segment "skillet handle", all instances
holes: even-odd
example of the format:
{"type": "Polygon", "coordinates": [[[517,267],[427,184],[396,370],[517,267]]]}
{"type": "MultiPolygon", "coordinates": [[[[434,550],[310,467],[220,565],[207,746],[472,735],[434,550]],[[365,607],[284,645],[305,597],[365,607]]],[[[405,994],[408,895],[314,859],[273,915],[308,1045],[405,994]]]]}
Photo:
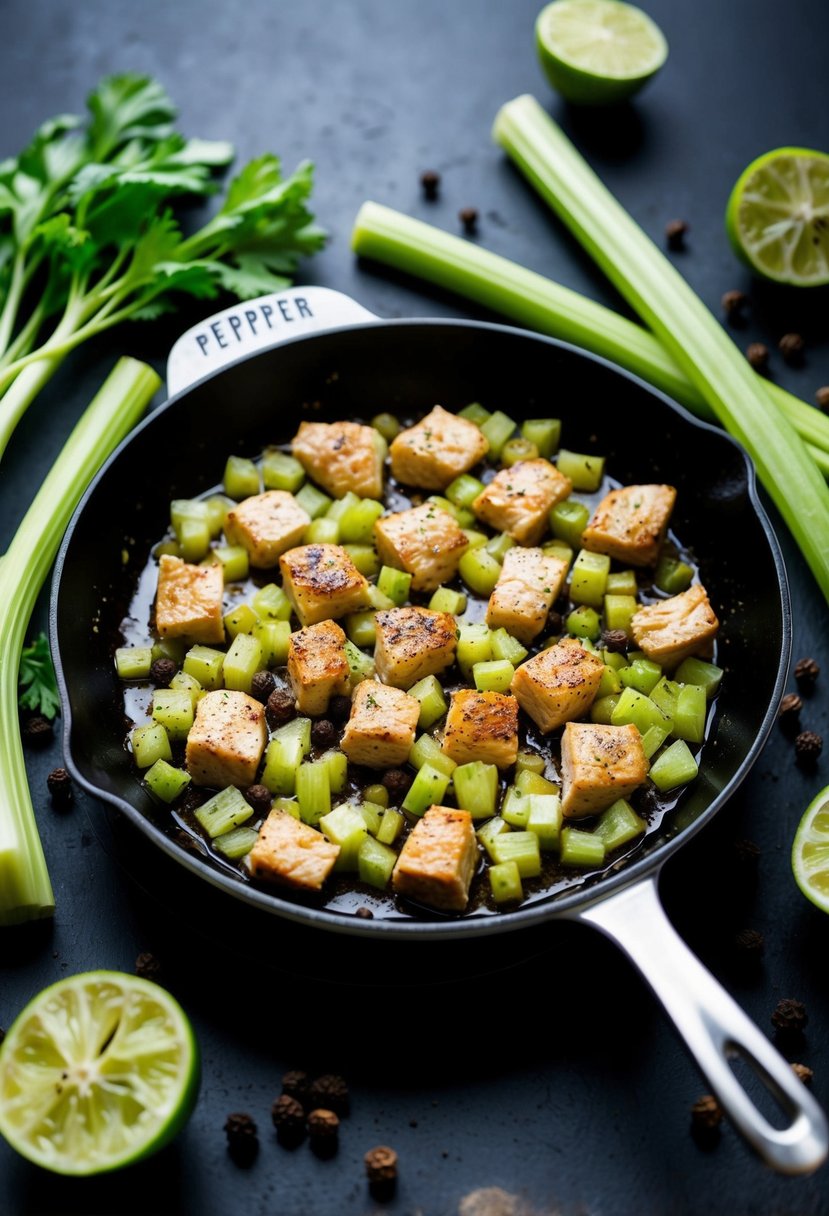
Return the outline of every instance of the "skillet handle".
{"type": "Polygon", "coordinates": [[[246,300],[206,318],[184,333],[172,347],[167,364],[168,395],[173,396],[207,375],[244,355],[270,348],[294,337],[342,325],[375,320],[375,315],[343,293],[319,286],[307,286],[246,300]]]}
{"type": "Polygon", "coordinates": [[[621,947],[649,983],[671,1017],[721,1105],[741,1133],[771,1167],[785,1174],[804,1174],[816,1170],[826,1158],[829,1147],[829,1130],[824,1112],[771,1043],[687,947],[669,921],[659,898],[656,877],[650,877],[612,896],[601,899],[577,914],[577,919],[594,926],[621,947]],[[740,1055],[779,1104],[790,1122],[783,1128],[772,1127],[740,1083],[728,1060],[740,1055]]]}

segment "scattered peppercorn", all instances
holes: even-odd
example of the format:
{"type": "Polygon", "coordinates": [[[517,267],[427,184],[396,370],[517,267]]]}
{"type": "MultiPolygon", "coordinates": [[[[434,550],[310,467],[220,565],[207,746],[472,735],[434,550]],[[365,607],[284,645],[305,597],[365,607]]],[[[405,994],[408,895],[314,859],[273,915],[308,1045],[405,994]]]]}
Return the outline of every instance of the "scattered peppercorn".
{"type": "Polygon", "coordinates": [[[751,366],[756,370],[761,371],[767,369],[769,358],[769,352],[768,348],[765,344],[758,342],[753,342],[746,348],[746,356],[751,366]]]}
{"type": "Polygon", "coordinates": [[[35,747],[45,746],[52,740],[52,722],[40,715],[32,715],[23,721],[21,729],[21,737],[24,744],[35,747]]]}
{"type": "Polygon", "coordinates": [[[776,1030],[784,1034],[801,1034],[808,1022],[808,1015],[804,1004],[798,1000],[791,998],[783,998],[778,1003],[771,1016],[771,1021],[776,1030]]]}
{"type": "Polygon", "coordinates": [[[136,957],[134,968],[135,974],[140,977],[154,982],[158,982],[162,971],[161,965],[156,957],[151,952],[142,952],[136,957]]]}
{"type": "Polygon", "coordinates": [[[748,296],[743,291],[737,290],[729,290],[723,294],[721,301],[721,306],[727,319],[732,322],[739,320],[748,301],[748,296]]]}
{"type": "Polygon", "coordinates": [[[398,1156],[395,1150],[387,1146],[378,1146],[364,1153],[364,1163],[370,1187],[390,1188],[395,1182],[397,1177],[398,1156]]]}
{"type": "Polygon", "coordinates": [[[441,178],[438,172],[431,170],[421,172],[420,181],[424,194],[425,198],[431,201],[435,200],[438,196],[441,178]]]}
{"type": "Polygon", "coordinates": [[[799,717],[803,704],[801,697],[796,694],[786,694],[781,700],[778,717],[781,726],[787,733],[796,732],[799,728],[799,717]]]}
{"type": "Polygon", "coordinates": [[[328,1111],[332,1111],[339,1116],[346,1116],[349,1112],[349,1094],[347,1085],[343,1077],[333,1074],[326,1074],[314,1079],[309,1088],[309,1102],[312,1107],[320,1107],[328,1111]]]}
{"type": "Polygon", "coordinates": [[[268,788],[262,784],[255,784],[248,787],[244,792],[244,798],[257,814],[263,816],[267,816],[272,806],[273,796],[268,788]]]}
{"type": "Polygon", "coordinates": [[[614,653],[624,653],[627,651],[629,640],[625,631],[620,629],[607,629],[602,632],[601,637],[601,644],[604,649],[614,653]]]}
{"type": "Polygon", "coordinates": [[[275,689],[275,680],[273,674],[265,669],[254,672],[251,681],[251,695],[257,700],[266,704],[270,696],[275,689]]]}
{"type": "Polygon", "coordinates": [[[311,728],[311,738],[313,745],[319,748],[327,749],[335,746],[339,739],[339,733],[333,722],[324,718],[314,722],[311,728]]]}
{"type": "Polygon", "coordinates": [[[356,909],[355,915],[359,918],[364,919],[373,919],[373,910],[366,906],[361,906],[356,909]]]}
{"type": "Polygon", "coordinates": [[[807,730],[798,734],[795,740],[795,752],[798,763],[808,767],[816,763],[822,751],[823,741],[821,736],[815,732],[807,730]]]}
{"type": "Polygon", "coordinates": [[[332,697],[330,701],[328,710],[330,719],[336,722],[343,722],[349,718],[352,705],[351,699],[345,695],[339,694],[332,697]]]}
{"type": "Polygon", "coordinates": [[[153,661],[150,668],[150,676],[154,683],[160,687],[168,687],[171,681],[178,672],[178,665],[171,659],[162,657],[153,661]]]}
{"type": "Polygon", "coordinates": [[[72,803],[73,793],[70,776],[66,768],[58,767],[47,775],[47,787],[54,805],[57,809],[65,809],[72,803]]]}
{"type": "Polygon", "coordinates": [[[311,1111],[308,1117],[307,1125],[312,1148],[318,1156],[325,1157],[333,1155],[337,1148],[339,1128],[339,1119],[336,1113],[328,1109],[319,1108],[311,1111]]]}
{"type": "Polygon", "coordinates": [[[716,1099],[713,1095],[707,1094],[700,1097],[691,1107],[691,1117],[692,1129],[698,1133],[712,1133],[718,1130],[723,1118],[723,1111],[716,1099]]]}
{"type": "Polygon", "coordinates": [[[685,238],[689,230],[689,226],[686,221],[679,219],[675,219],[668,222],[665,227],[665,235],[668,248],[674,251],[683,250],[685,247],[685,238]]]}
{"type": "Polygon", "coordinates": [[[464,207],[458,212],[458,217],[463,227],[464,231],[467,235],[473,235],[477,232],[478,216],[478,212],[476,208],[472,207],[464,207]]]}
{"type": "Polygon", "coordinates": [[[794,671],[795,679],[801,692],[808,694],[812,692],[820,671],[819,665],[814,658],[804,658],[797,661],[794,671]]]}
{"type": "Polygon", "coordinates": [[[269,695],[266,707],[266,718],[269,726],[274,729],[286,723],[295,717],[295,702],[293,696],[285,690],[277,688],[269,695]]]}
{"type": "Polygon", "coordinates": [[[406,772],[400,769],[390,769],[385,772],[382,778],[382,783],[388,791],[391,803],[399,805],[408,793],[412,780],[406,772]]]}
{"type": "Polygon", "coordinates": [[[805,344],[803,337],[799,333],[791,332],[783,335],[779,340],[778,347],[785,361],[790,364],[795,365],[799,364],[802,360],[805,344]]]}
{"type": "Polygon", "coordinates": [[[824,410],[829,410],[829,386],[820,386],[815,393],[815,399],[818,407],[824,410]]]}
{"type": "Polygon", "coordinates": [[[757,866],[761,852],[759,846],[754,842],[748,839],[736,839],[733,846],[735,857],[738,863],[747,870],[756,871],[757,866]]]}
{"type": "Polygon", "coordinates": [[[259,1147],[256,1123],[248,1113],[237,1112],[229,1115],[224,1126],[229,1152],[231,1156],[237,1164],[242,1165],[250,1164],[256,1155],[259,1147]]]}
{"type": "Polygon", "coordinates": [[[765,942],[764,937],[759,931],[752,929],[743,929],[736,934],[734,939],[735,945],[744,955],[754,958],[758,958],[763,955],[765,942]]]}
{"type": "Polygon", "coordinates": [[[283,1145],[290,1146],[298,1145],[304,1137],[306,1130],[306,1119],[303,1105],[298,1099],[284,1092],[272,1104],[271,1113],[273,1124],[277,1132],[278,1138],[283,1145]]]}
{"type": "Polygon", "coordinates": [[[289,1070],[282,1078],[281,1086],[283,1094],[293,1097],[302,1103],[307,1102],[310,1079],[307,1073],[301,1070],[289,1070]]]}
{"type": "Polygon", "coordinates": [[[791,1067],[793,1071],[798,1078],[804,1085],[811,1086],[813,1080],[814,1074],[813,1070],[809,1067],[801,1063],[792,1063],[791,1067]]]}

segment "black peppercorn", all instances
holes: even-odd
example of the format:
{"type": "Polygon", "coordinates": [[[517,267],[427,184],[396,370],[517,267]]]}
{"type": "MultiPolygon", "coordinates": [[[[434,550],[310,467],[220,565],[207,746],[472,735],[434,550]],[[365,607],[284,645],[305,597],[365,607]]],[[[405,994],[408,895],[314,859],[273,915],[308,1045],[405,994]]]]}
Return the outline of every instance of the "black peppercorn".
{"type": "Polygon", "coordinates": [[[759,846],[754,842],[748,839],[739,839],[734,841],[733,847],[735,858],[738,864],[746,870],[756,871],[757,866],[761,852],[759,846]]]}
{"type": "Polygon", "coordinates": [[[824,410],[829,410],[829,386],[820,386],[815,393],[815,399],[818,407],[824,410]]]}
{"type": "Polygon", "coordinates": [[[240,1165],[249,1165],[258,1153],[258,1140],[256,1123],[249,1114],[239,1112],[228,1115],[224,1126],[229,1152],[234,1161],[240,1165]]]}
{"type": "Polygon", "coordinates": [[[629,640],[625,631],[618,629],[607,629],[602,632],[601,637],[601,644],[604,649],[614,653],[625,653],[629,644],[629,640]]]}
{"type": "Polygon", "coordinates": [[[753,342],[746,348],[746,356],[751,366],[756,370],[761,371],[766,369],[769,361],[769,352],[768,348],[765,344],[758,342],[753,342]]]}
{"type": "Polygon", "coordinates": [[[793,1071],[798,1078],[804,1085],[811,1086],[814,1076],[813,1070],[809,1067],[801,1063],[792,1063],[791,1067],[793,1071]]]}
{"type": "Polygon", "coordinates": [[[778,715],[780,719],[789,718],[797,718],[802,710],[803,704],[801,697],[796,694],[786,694],[781,701],[778,715]]]}
{"type": "Polygon", "coordinates": [[[355,912],[355,916],[362,919],[373,919],[373,912],[368,906],[359,906],[355,912]]]}
{"type": "Polygon", "coordinates": [[[723,1112],[715,1097],[707,1094],[700,1097],[691,1107],[691,1119],[693,1131],[711,1133],[717,1130],[722,1122],[723,1112]]]}
{"type": "Polygon", "coordinates": [[[176,676],[178,669],[178,665],[171,659],[162,657],[153,661],[150,668],[150,676],[154,683],[160,687],[168,687],[171,681],[176,676]]]}
{"type": "Polygon", "coordinates": [[[338,1135],[340,1121],[336,1113],[328,1109],[319,1108],[311,1111],[308,1117],[307,1123],[309,1134],[313,1140],[334,1140],[338,1135]]]}
{"type": "Polygon", "coordinates": [[[282,1078],[281,1086],[283,1094],[293,1097],[302,1103],[306,1103],[310,1081],[308,1074],[301,1070],[289,1070],[282,1078]]]}
{"type": "Polygon", "coordinates": [[[254,673],[251,682],[251,695],[257,700],[266,704],[275,687],[275,680],[273,674],[265,668],[254,673]]]}
{"type": "Polygon", "coordinates": [[[781,1033],[794,1035],[802,1033],[808,1023],[808,1017],[805,1005],[797,999],[789,998],[783,998],[778,1003],[771,1016],[771,1021],[776,1030],[781,1033]]]}
{"type": "Polygon", "coordinates": [[[136,957],[134,968],[135,974],[140,977],[154,982],[158,982],[162,969],[158,960],[151,952],[142,952],[136,957]]]}
{"type": "Polygon", "coordinates": [[[778,347],[785,361],[790,364],[795,365],[799,364],[802,360],[803,353],[805,348],[805,343],[803,338],[799,333],[791,332],[783,335],[778,343],[778,347]]]}
{"type": "Polygon", "coordinates": [[[745,929],[738,932],[735,936],[735,946],[747,957],[758,958],[764,953],[764,938],[762,934],[756,930],[752,929],[745,929]]]}
{"type": "Polygon", "coordinates": [[[323,1108],[340,1116],[346,1116],[349,1111],[349,1094],[347,1085],[343,1077],[333,1074],[325,1074],[315,1079],[310,1085],[308,1099],[311,1106],[323,1108]]]}
{"type": "Polygon", "coordinates": [[[266,706],[266,718],[269,726],[274,729],[286,723],[295,717],[296,711],[294,697],[283,689],[276,688],[269,696],[266,706]]]}
{"type": "Polygon", "coordinates": [[[47,775],[47,787],[54,806],[59,809],[65,809],[72,803],[73,795],[71,781],[68,771],[62,767],[58,767],[47,775]]]}
{"type": "Polygon", "coordinates": [[[463,227],[464,231],[467,235],[473,235],[477,232],[478,216],[478,212],[476,208],[472,207],[464,207],[458,212],[458,217],[463,227]]]}
{"type": "Polygon", "coordinates": [[[684,249],[685,245],[685,238],[690,227],[686,221],[680,219],[676,219],[668,222],[665,227],[665,235],[668,248],[674,251],[678,251],[684,249]]]}
{"type": "Polygon", "coordinates": [[[262,784],[255,784],[248,787],[244,792],[244,798],[253,809],[256,814],[262,816],[267,816],[271,808],[273,800],[273,796],[268,788],[262,784]]]}
{"type": "Polygon", "coordinates": [[[336,722],[342,723],[349,718],[352,706],[351,698],[345,695],[339,694],[332,697],[329,703],[328,711],[330,719],[336,722]]]}
{"type": "Polygon", "coordinates": [[[395,1182],[397,1177],[398,1155],[395,1150],[387,1146],[378,1146],[364,1153],[364,1163],[369,1184],[373,1187],[388,1187],[395,1182]]]}
{"type": "Polygon", "coordinates": [[[399,805],[408,793],[412,780],[408,773],[400,769],[390,769],[385,772],[382,778],[382,783],[388,791],[391,804],[399,805]]]}
{"type": "Polygon", "coordinates": [[[814,658],[804,658],[797,661],[794,671],[795,679],[801,692],[808,694],[812,692],[820,671],[819,665],[814,658]]]}
{"type": "Polygon", "coordinates": [[[431,201],[435,200],[438,196],[440,184],[440,175],[436,171],[430,170],[426,170],[421,173],[420,178],[421,185],[425,198],[431,201]]]}
{"type": "Polygon", "coordinates": [[[337,744],[339,737],[339,733],[332,721],[323,718],[314,722],[311,728],[311,740],[314,746],[323,749],[327,749],[333,747],[337,744]]]}
{"type": "Polygon", "coordinates": [[[287,1145],[296,1145],[304,1138],[306,1127],[306,1116],[301,1101],[284,1092],[273,1102],[271,1110],[272,1120],[280,1142],[287,1145]]]}
{"type": "Polygon", "coordinates": [[[748,302],[748,296],[743,291],[737,290],[729,290],[723,294],[721,301],[721,306],[726,317],[730,321],[734,322],[741,318],[743,310],[748,302]]]}
{"type": "Polygon", "coordinates": [[[795,752],[797,761],[806,767],[814,765],[817,761],[822,751],[823,741],[821,736],[815,732],[807,730],[798,734],[795,740],[795,752]]]}
{"type": "Polygon", "coordinates": [[[51,721],[40,715],[32,715],[23,721],[21,729],[21,737],[24,744],[34,747],[42,747],[51,742],[53,734],[51,721]]]}

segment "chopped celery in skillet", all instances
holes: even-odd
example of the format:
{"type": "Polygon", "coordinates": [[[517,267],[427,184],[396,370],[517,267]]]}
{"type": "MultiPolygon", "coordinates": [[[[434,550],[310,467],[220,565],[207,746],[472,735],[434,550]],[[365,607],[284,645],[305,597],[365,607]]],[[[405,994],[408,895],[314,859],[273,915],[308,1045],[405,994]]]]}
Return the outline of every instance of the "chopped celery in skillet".
{"type": "Polygon", "coordinates": [[[290,443],[255,454],[229,452],[216,491],[169,503],[170,531],[158,540],[137,587],[113,659],[131,729],[126,742],[163,828],[239,879],[349,911],[370,896],[377,914],[497,913],[600,874],[637,849],[697,775],[723,672],[713,660],[718,623],[692,557],[669,528],[677,492],[670,485],[614,483],[603,454],[580,436],[569,450],[566,418],[517,418],[518,409],[476,403],[454,413],[437,406],[414,423],[381,413],[368,424],[304,420],[290,443]]]}

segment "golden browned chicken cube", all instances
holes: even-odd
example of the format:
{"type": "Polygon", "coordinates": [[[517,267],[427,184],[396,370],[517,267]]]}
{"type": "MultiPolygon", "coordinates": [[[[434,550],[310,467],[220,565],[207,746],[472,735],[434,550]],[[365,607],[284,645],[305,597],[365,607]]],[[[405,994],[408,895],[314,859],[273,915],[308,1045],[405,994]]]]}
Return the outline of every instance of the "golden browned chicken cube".
{"type": "Polygon", "coordinates": [[[540,548],[524,548],[516,545],[506,553],[499,578],[489,600],[486,622],[493,629],[504,628],[524,644],[529,644],[544,629],[550,607],[560,594],[567,574],[568,563],[556,557],[545,555],[540,548]]]}
{"type": "Polygon", "coordinates": [[[332,423],[314,422],[302,422],[292,444],[293,455],[301,463],[307,474],[325,490],[339,499],[350,491],[362,497],[381,498],[383,494],[384,445],[379,433],[372,427],[346,421],[332,423]]]}
{"type": "Polygon", "coordinates": [[[331,696],[348,693],[350,671],[345,649],[346,634],[334,620],[325,620],[291,634],[288,653],[287,670],[299,713],[318,717],[326,712],[331,696]]]}
{"type": "Polygon", "coordinates": [[[344,548],[330,544],[312,544],[291,549],[280,557],[279,562],[283,577],[283,588],[290,600],[302,625],[306,626],[328,619],[335,619],[369,606],[369,592],[367,580],[356,568],[344,548]]]}
{"type": "Polygon", "coordinates": [[[340,846],[330,842],[318,831],[283,811],[272,810],[259,831],[259,835],[247,857],[251,873],[256,878],[269,880],[289,887],[310,890],[319,890],[332,870],[340,851],[340,846]]]}
{"type": "Polygon", "coordinates": [[[508,767],[515,763],[518,749],[518,703],[512,695],[495,692],[479,692],[468,688],[453,693],[447,717],[442,750],[459,765],[477,760],[503,768],[508,767]]]}
{"type": "Polygon", "coordinates": [[[432,908],[453,912],[462,912],[467,905],[470,885],[479,861],[479,853],[471,816],[467,811],[433,805],[416,824],[404,844],[394,868],[392,882],[395,892],[432,908]]]}
{"type": "Polygon", "coordinates": [[[391,768],[405,763],[413,743],[421,706],[417,699],[398,689],[372,680],[364,680],[355,688],[350,717],[341,741],[341,749],[353,763],[375,768],[391,768]]]}
{"type": "Polygon", "coordinates": [[[472,503],[472,509],[480,519],[511,537],[520,544],[535,545],[541,540],[547,526],[549,509],[569,495],[573,484],[546,459],[538,458],[519,462],[510,467],[501,470],[472,503]]]}
{"type": "Polygon", "coordinates": [[[468,546],[468,540],[454,518],[449,513],[432,503],[427,502],[420,506],[381,517],[374,524],[375,541],[378,553],[383,563],[412,574],[412,589],[420,591],[434,590],[439,586],[455,577],[460,558],[468,546]]]}
{"type": "Polygon", "coordinates": [[[456,477],[467,471],[484,457],[489,448],[489,442],[475,423],[448,412],[438,405],[415,426],[400,432],[390,446],[391,469],[394,476],[401,483],[431,490],[442,490],[456,477]]]}
{"type": "Polygon", "coordinates": [[[647,775],[648,767],[639,730],[633,725],[617,726],[568,722],[563,732],[561,748],[562,769],[562,813],[569,819],[597,814],[619,799],[627,798],[643,783],[647,775]]]}
{"type": "Polygon", "coordinates": [[[707,593],[701,585],[695,584],[682,593],[638,609],[631,620],[631,630],[635,641],[648,658],[670,669],[690,655],[697,654],[708,655],[719,627],[719,622],[710,604],[707,593]]]}
{"type": "Polygon", "coordinates": [[[222,615],[224,582],[221,565],[200,566],[187,563],[177,557],[165,554],[160,557],[155,613],[157,633],[162,637],[185,637],[199,643],[219,642],[224,640],[224,627],[222,615]]]}
{"type": "Polygon", "coordinates": [[[267,740],[264,705],[241,691],[217,690],[206,693],[197,703],[194,723],[189,732],[186,747],[186,766],[194,784],[222,788],[232,785],[246,787],[254,783],[267,740]]]}
{"type": "Polygon", "coordinates": [[[251,566],[264,569],[275,565],[280,555],[300,541],[311,518],[288,491],[270,490],[243,500],[226,514],[225,534],[230,544],[243,546],[247,551],[251,566]]]}
{"type": "Polygon", "coordinates": [[[451,614],[413,606],[406,606],[378,612],[375,617],[376,639],[374,656],[377,673],[384,683],[406,690],[419,680],[442,671],[453,663],[457,644],[457,622],[451,614]]]}
{"type": "Polygon", "coordinates": [[[542,651],[517,668],[511,684],[511,690],[521,707],[536,723],[542,732],[548,733],[568,721],[582,716],[587,712],[595,698],[604,668],[602,660],[581,646],[576,639],[567,638],[542,651]]]}
{"type": "Polygon", "coordinates": [[[656,563],[676,498],[676,490],[673,486],[658,484],[628,486],[610,491],[597,507],[583,534],[582,545],[591,551],[607,555],[622,562],[638,566],[648,566],[656,563]]]}

